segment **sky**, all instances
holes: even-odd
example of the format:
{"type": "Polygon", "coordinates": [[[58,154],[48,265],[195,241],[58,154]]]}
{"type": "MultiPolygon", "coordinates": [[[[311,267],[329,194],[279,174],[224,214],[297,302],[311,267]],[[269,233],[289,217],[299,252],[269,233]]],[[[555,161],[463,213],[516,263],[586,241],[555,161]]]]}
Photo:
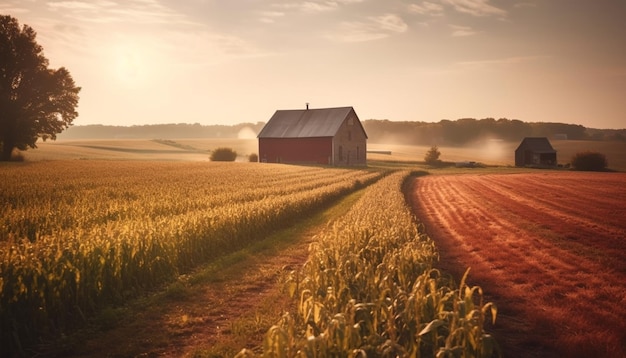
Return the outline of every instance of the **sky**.
{"type": "Polygon", "coordinates": [[[0,14],[13,16],[34,29],[52,68],[67,67],[81,91],[76,124],[134,125],[168,123],[229,124],[266,122],[277,109],[323,108],[353,106],[360,119],[433,122],[463,118],[505,118],[533,122],[556,122],[578,124],[593,128],[626,128],[626,20],[626,0],[293,0],[1,0],[0,14]]]}

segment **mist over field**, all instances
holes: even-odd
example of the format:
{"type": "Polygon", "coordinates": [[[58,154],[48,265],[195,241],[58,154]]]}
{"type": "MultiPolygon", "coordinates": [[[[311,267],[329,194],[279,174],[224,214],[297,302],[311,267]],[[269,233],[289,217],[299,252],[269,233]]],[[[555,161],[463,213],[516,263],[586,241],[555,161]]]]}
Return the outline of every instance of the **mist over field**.
{"type": "MultiPolygon", "coordinates": [[[[574,140],[599,140],[626,141],[626,129],[599,129],[564,123],[538,123],[524,122],[517,120],[485,118],[479,120],[471,118],[464,118],[453,121],[444,119],[438,122],[418,122],[369,119],[361,121],[370,142],[421,145],[439,145],[462,146],[469,145],[489,139],[495,139],[507,141],[521,141],[524,137],[537,136],[574,140]]],[[[58,135],[58,139],[87,139],[142,138],[150,139],[163,138],[255,138],[266,122],[242,123],[234,125],[208,125],[181,123],[125,126],[103,125],[94,125],[72,126],[58,135]]]]}
{"type": "MultiPolygon", "coordinates": [[[[441,161],[452,163],[470,161],[493,165],[514,165],[514,150],[525,136],[538,136],[547,137],[558,154],[558,164],[568,164],[575,153],[582,151],[597,151],[606,155],[611,169],[626,170],[626,129],[617,130],[588,128],[578,125],[558,123],[528,123],[516,120],[486,118],[479,120],[467,118],[454,121],[444,120],[436,123],[424,122],[399,122],[369,119],[361,122],[368,136],[368,159],[418,162],[423,160],[426,152],[435,144],[441,150],[441,161]],[[391,154],[373,153],[376,152],[391,152],[391,154]]],[[[37,143],[40,149],[27,151],[25,156],[31,160],[58,158],[94,158],[107,159],[124,158],[148,160],[154,159],[195,161],[207,160],[209,151],[220,146],[232,147],[239,155],[238,161],[245,161],[247,155],[258,152],[257,135],[264,126],[264,122],[231,125],[164,124],[133,126],[108,126],[102,125],[72,126],[59,135],[56,142],[37,143]]]]}
{"type": "Polygon", "coordinates": [[[244,126],[246,127],[241,128],[237,134],[237,138],[240,139],[256,139],[256,138],[258,134],[253,128],[249,126],[244,126]]]}

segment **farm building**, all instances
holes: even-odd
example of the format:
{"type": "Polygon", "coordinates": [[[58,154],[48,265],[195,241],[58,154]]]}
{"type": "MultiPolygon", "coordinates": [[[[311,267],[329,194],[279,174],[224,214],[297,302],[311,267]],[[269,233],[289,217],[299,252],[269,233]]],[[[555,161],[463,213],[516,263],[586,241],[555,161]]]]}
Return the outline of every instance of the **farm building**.
{"type": "Polygon", "coordinates": [[[525,137],[515,151],[515,166],[531,166],[535,165],[540,166],[557,166],[557,152],[555,151],[546,137],[525,137]]]}
{"type": "Polygon", "coordinates": [[[367,135],[353,107],[309,109],[307,103],[307,108],[300,110],[277,110],[258,135],[259,145],[259,158],[260,162],[282,163],[320,164],[338,166],[366,166],[366,153],[367,135]]]}

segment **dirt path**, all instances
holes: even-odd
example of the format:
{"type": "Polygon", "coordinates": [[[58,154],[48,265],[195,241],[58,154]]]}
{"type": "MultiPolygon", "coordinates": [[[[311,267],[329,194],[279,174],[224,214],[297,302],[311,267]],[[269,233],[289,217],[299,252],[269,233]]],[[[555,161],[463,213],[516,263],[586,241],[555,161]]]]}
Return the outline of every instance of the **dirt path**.
{"type": "Polygon", "coordinates": [[[304,263],[308,256],[308,247],[315,239],[315,235],[325,228],[330,221],[346,212],[362,193],[356,193],[350,195],[328,210],[306,219],[294,227],[277,234],[288,238],[267,249],[261,249],[253,254],[239,253],[246,257],[238,260],[198,284],[190,285],[170,286],[169,290],[160,294],[161,299],[149,299],[131,304],[131,314],[112,324],[109,330],[88,334],[84,342],[70,345],[65,349],[54,348],[55,353],[38,352],[37,356],[88,357],[164,357],[230,356],[244,348],[259,350],[265,333],[284,313],[295,309],[293,301],[282,291],[281,278],[304,263]]]}
{"type": "Polygon", "coordinates": [[[67,357],[173,357],[194,356],[204,351],[232,353],[232,347],[256,349],[261,345],[263,336],[269,327],[277,321],[283,311],[289,310],[292,301],[281,291],[277,282],[279,278],[291,269],[303,264],[307,258],[308,246],[317,230],[311,229],[304,233],[298,242],[274,255],[262,254],[248,258],[226,269],[210,282],[200,284],[189,292],[179,294],[173,293],[172,298],[149,304],[116,324],[114,328],[91,337],[83,344],[60,355],[67,357]],[[267,317],[258,316],[258,311],[266,315],[268,311],[273,312],[275,320],[270,322],[267,317]],[[242,340],[241,334],[245,334],[245,340],[242,340]]]}
{"type": "Polygon", "coordinates": [[[524,357],[552,357],[625,356],[626,347],[626,275],[626,175],[607,173],[548,173],[540,174],[437,176],[419,178],[413,182],[412,199],[415,213],[426,225],[429,234],[435,241],[441,253],[440,267],[460,277],[467,267],[471,267],[470,284],[481,286],[499,308],[497,325],[491,329],[495,333],[507,356],[524,357]]]}

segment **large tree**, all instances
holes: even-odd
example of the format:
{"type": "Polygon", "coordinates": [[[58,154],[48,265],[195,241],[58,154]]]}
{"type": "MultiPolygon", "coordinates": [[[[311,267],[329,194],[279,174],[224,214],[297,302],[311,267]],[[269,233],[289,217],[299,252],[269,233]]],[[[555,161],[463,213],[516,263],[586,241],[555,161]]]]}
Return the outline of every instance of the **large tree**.
{"type": "Polygon", "coordinates": [[[62,67],[56,70],[48,68],[49,62],[43,54],[43,49],[35,40],[36,32],[29,26],[20,27],[16,18],[0,15],[0,160],[10,160],[12,152],[15,148],[22,150],[36,147],[36,139],[56,139],[56,135],[66,129],[78,115],[76,108],[79,98],[80,87],[76,86],[68,70],[62,67]]]}

